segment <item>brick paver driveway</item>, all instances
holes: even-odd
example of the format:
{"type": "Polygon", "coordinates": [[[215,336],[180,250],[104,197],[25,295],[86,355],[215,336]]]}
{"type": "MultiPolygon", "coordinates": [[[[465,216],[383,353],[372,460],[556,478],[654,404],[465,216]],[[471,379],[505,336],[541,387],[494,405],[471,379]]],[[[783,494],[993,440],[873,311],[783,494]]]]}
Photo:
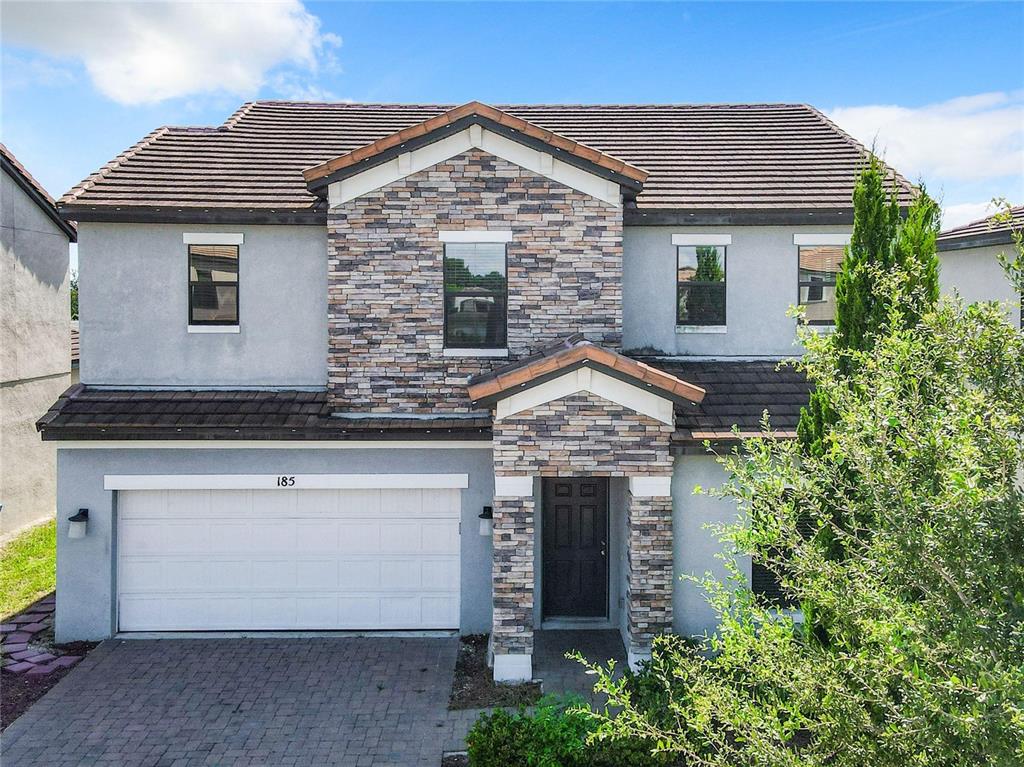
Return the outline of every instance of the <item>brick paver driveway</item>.
{"type": "Polygon", "coordinates": [[[456,638],[349,638],[261,639],[111,640],[98,648],[1,736],[4,765],[62,767],[73,765],[151,765],[155,767],[190,767],[194,765],[439,765],[443,750],[458,750],[475,713],[446,711],[458,643],[456,638]]]}

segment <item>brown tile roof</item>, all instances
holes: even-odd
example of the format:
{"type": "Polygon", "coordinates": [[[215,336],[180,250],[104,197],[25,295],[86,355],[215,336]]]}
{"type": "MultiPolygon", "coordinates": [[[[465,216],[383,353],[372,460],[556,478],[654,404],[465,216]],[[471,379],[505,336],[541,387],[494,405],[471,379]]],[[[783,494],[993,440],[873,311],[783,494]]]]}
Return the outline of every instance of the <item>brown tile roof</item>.
{"type": "Polygon", "coordinates": [[[68,389],[39,421],[37,427],[45,439],[357,439],[426,437],[441,438],[486,438],[492,420],[486,415],[471,418],[334,418],[325,391],[179,390],[117,390],[97,389],[78,384],[68,389]]]}
{"type": "Polygon", "coordinates": [[[55,201],[45,189],[17,159],[11,151],[4,144],[0,142],[0,165],[36,203],[51,220],[66,233],[72,242],[77,241],[77,232],[74,222],[65,221],[61,219],[57,211],[55,201]]]}
{"type": "MultiPolygon", "coordinates": [[[[325,392],[291,391],[171,391],[94,389],[78,384],[63,394],[37,425],[46,440],[93,439],[268,439],[294,440],[345,439],[489,439],[491,419],[489,414],[471,414],[467,417],[405,418],[332,416],[325,392]]],[[[650,365],[707,390],[701,403],[676,403],[677,428],[673,442],[684,447],[697,447],[704,439],[725,443],[734,440],[731,429],[735,423],[746,436],[759,434],[761,413],[767,409],[779,437],[794,437],[801,406],[806,404],[810,388],[802,374],[790,367],[779,368],[777,362],[682,362],[652,359],[650,365]]]]}
{"type": "Polygon", "coordinates": [[[1024,205],[1011,208],[1008,220],[992,220],[995,214],[943,232],[937,238],[938,250],[946,250],[1012,242],[1012,230],[1024,230],[1024,205]]]}
{"type": "Polygon", "coordinates": [[[417,124],[402,129],[390,135],[319,165],[304,171],[303,176],[307,182],[326,177],[341,169],[353,166],[414,139],[420,138],[470,117],[481,117],[547,144],[554,149],[564,151],[576,157],[642,184],[648,176],[647,172],[578,142],[542,128],[509,113],[474,100],[417,124]]]}
{"type": "MultiPolygon", "coordinates": [[[[849,214],[854,180],[864,161],[866,149],[834,125],[815,108],[798,104],[754,105],[500,105],[502,112],[650,173],[629,215],[675,212],[727,215],[740,212],[849,214]]],[[[453,106],[275,102],[250,102],[218,128],[163,127],[155,131],[68,192],[60,202],[82,218],[133,218],[144,214],[158,221],[202,212],[208,217],[294,216],[295,220],[320,221],[326,204],[310,192],[301,172],[444,114],[453,106]]],[[[912,185],[896,175],[906,200],[912,185]]]]}
{"type": "Polygon", "coordinates": [[[723,361],[701,361],[687,362],[652,360],[652,365],[704,388],[707,392],[703,401],[694,405],[677,405],[675,443],[698,444],[705,440],[729,442],[733,440],[732,427],[736,425],[744,436],[760,435],[762,413],[767,410],[771,418],[771,425],[778,437],[794,437],[801,407],[806,406],[811,388],[802,373],[788,365],[779,367],[779,363],[772,361],[731,362],[723,361]]]}
{"type": "Polygon", "coordinates": [[[470,401],[490,403],[586,364],[630,381],[642,387],[658,389],[657,393],[678,400],[700,402],[704,395],[704,390],[668,373],[589,342],[581,335],[574,335],[557,344],[545,348],[535,354],[485,374],[472,377],[467,384],[470,401]]]}

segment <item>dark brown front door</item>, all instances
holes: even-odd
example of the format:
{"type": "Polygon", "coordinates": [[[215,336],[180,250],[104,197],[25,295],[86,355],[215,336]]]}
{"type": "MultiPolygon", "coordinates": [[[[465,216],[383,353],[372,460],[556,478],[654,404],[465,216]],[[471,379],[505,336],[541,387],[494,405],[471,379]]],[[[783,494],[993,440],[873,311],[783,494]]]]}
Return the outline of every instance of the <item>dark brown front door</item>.
{"type": "Polygon", "coordinates": [[[608,579],[607,547],[608,533],[608,479],[601,477],[589,478],[544,478],[543,483],[543,524],[542,531],[543,569],[543,617],[607,617],[608,579]]]}

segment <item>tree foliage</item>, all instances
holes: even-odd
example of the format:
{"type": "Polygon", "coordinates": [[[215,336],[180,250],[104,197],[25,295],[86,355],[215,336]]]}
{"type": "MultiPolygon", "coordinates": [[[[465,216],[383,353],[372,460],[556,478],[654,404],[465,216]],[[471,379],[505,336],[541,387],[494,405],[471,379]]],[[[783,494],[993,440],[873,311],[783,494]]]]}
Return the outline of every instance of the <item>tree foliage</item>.
{"type": "MultiPolygon", "coordinates": [[[[888,183],[885,166],[873,154],[857,181],[853,195],[854,221],[850,243],[847,247],[836,280],[836,317],[833,343],[848,349],[864,351],[870,348],[882,326],[893,320],[890,313],[897,305],[901,322],[910,325],[937,302],[939,290],[936,239],[939,229],[940,209],[922,188],[905,215],[901,216],[895,185],[888,183]],[[890,292],[878,289],[881,281],[890,279],[897,274],[906,282],[900,288],[901,302],[894,305],[890,292]]],[[[816,391],[811,396],[808,406],[802,410],[798,430],[798,439],[806,452],[820,456],[827,448],[825,441],[835,414],[824,393],[816,391]]],[[[850,373],[847,359],[839,372],[844,376],[850,373]]]]}
{"type": "MultiPolygon", "coordinates": [[[[826,451],[808,454],[796,442],[763,438],[744,441],[743,450],[720,458],[731,478],[716,494],[737,501],[744,519],[720,530],[734,578],[725,584],[708,577],[702,581],[719,616],[720,628],[700,653],[660,637],[646,683],[664,691],[655,710],[639,701],[630,682],[596,666],[598,686],[622,712],[597,714],[604,735],[645,737],[689,765],[743,766],[862,767],[1017,765],[1024,763],[1024,410],[1024,335],[1006,320],[1005,307],[949,301],[921,310],[917,277],[896,266],[872,288],[888,309],[868,350],[804,332],[807,353],[800,364],[833,409],[826,451]],[[802,610],[803,620],[775,612],[754,599],[734,558],[753,554],[775,571],[802,610]],[[851,529],[836,526],[833,509],[844,508],[851,529]]],[[[928,240],[923,217],[904,234],[908,246],[928,240]]]]}

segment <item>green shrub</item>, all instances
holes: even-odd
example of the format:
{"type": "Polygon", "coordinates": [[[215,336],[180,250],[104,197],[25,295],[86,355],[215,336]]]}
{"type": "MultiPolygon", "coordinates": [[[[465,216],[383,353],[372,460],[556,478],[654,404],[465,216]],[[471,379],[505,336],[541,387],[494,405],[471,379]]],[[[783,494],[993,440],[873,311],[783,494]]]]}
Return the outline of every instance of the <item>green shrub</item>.
{"type": "Polygon", "coordinates": [[[469,764],[473,767],[658,767],[669,763],[665,758],[651,756],[651,746],[638,738],[622,738],[588,741],[588,737],[597,729],[597,723],[581,698],[545,696],[531,714],[521,707],[516,714],[500,709],[479,718],[467,736],[469,764]]]}

